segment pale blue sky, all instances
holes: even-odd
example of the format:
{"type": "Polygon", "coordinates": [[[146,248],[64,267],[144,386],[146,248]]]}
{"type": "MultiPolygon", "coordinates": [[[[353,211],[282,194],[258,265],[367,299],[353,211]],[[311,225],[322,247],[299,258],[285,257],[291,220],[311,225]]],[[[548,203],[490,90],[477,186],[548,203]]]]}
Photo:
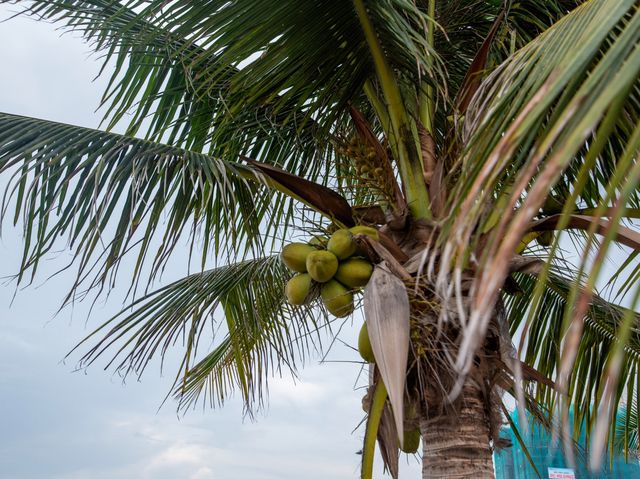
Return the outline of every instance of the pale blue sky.
{"type": "MultiPolygon", "coordinates": [[[[223,410],[198,410],[178,419],[172,401],[157,411],[171,383],[173,370],[170,363],[161,378],[159,363],[150,368],[141,382],[130,379],[126,382],[97,366],[85,372],[74,372],[77,355],[62,363],[64,356],[80,339],[121,307],[117,291],[105,304],[99,303],[87,321],[89,304],[80,304],[54,315],[72,280],[69,273],[47,280],[69,257],[62,243],[60,252],[47,261],[33,285],[16,293],[14,283],[0,285],[0,479],[176,479],[283,479],[358,478],[362,428],[352,432],[363,417],[360,405],[362,391],[353,389],[360,367],[347,363],[318,364],[317,357],[302,373],[296,386],[290,378],[275,378],[270,384],[270,408],[254,423],[242,419],[241,403],[232,400],[223,410]]],[[[54,26],[22,19],[0,24],[0,111],[95,127],[101,118],[95,112],[105,79],[91,83],[100,66],[77,35],[56,33],[54,26]]],[[[0,276],[5,277],[16,272],[20,250],[20,230],[5,222],[0,243],[0,276]]],[[[183,276],[186,256],[175,260],[165,274],[164,282],[183,276]]],[[[401,460],[402,478],[420,477],[416,459],[401,460]]],[[[357,354],[338,344],[330,357],[334,360],[357,360],[357,354]]],[[[342,339],[355,344],[356,325],[344,332],[342,339]]],[[[1,6],[0,19],[9,16],[9,7],[1,6]]]]}

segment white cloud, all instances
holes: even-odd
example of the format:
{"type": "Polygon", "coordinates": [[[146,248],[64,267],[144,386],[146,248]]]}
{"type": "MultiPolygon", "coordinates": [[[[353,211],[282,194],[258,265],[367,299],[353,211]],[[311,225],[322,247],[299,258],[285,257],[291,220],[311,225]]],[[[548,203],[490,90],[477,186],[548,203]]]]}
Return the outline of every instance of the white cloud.
{"type": "Polygon", "coordinates": [[[144,473],[149,477],[154,477],[155,472],[165,470],[170,467],[178,466],[182,468],[189,466],[203,466],[207,464],[211,457],[211,448],[196,444],[173,444],[151,459],[149,463],[145,467],[144,473]]]}
{"type": "Polygon", "coordinates": [[[269,396],[270,404],[275,405],[284,402],[297,406],[307,406],[324,401],[327,398],[329,391],[328,385],[309,381],[297,381],[287,378],[275,378],[269,382],[269,396]]]}
{"type": "Polygon", "coordinates": [[[12,350],[19,352],[23,354],[28,354],[36,352],[39,348],[31,342],[15,334],[8,332],[0,332],[0,347],[3,351],[12,350]]]}
{"type": "Polygon", "coordinates": [[[190,479],[214,479],[215,477],[213,471],[208,467],[201,467],[201,468],[197,470],[194,474],[190,476],[190,479]]]}

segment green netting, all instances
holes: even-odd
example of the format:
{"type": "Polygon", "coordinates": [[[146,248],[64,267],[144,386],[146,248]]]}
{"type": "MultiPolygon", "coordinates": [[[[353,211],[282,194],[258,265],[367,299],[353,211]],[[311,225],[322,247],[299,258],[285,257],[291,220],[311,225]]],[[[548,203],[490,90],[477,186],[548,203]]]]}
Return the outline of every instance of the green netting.
{"type": "MultiPolygon", "coordinates": [[[[536,479],[540,477],[547,479],[554,476],[549,474],[549,468],[571,468],[570,463],[563,451],[562,443],[554,444],[552,435],[542,427],[535,424],[530,418],[527,434],[520,425],[517,410],[511,414],[511,419],[518,429],[534,464],[535,469],[531,464],[511,427],[502,428],[501,436],[511,441],[512,446],[496,452],[494,456],[497,479],[536,479]],[[536,473],[536,469],[540,472],[540,476],[536,473]]],[[[575,453],[576,466],[573,470],[576,479],[590,478],[607,479],[640,479],[640,464],[638,456],[630,454],[627,462],[622,451],[614,455],[613,461],[605,460],[602,470],[594,473],[588,471],[588,460],[584,435],[578,442],[578,447],[575,453]]],[[[621,418],[625,417],[620,412],[621,418]]]]}

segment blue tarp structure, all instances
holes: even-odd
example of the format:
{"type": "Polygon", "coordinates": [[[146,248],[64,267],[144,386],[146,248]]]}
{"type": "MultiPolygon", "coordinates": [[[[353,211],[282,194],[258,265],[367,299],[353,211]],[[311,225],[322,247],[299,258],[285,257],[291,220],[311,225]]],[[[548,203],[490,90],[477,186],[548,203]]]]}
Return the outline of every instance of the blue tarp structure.
{"type": "MultiPolygon", "coordinates": [[[[495,453],[494,457],[497,479],[536,479],[540,477],[547,479],[551,477],[572,477],[562,475],[562,469],[571,468],[564,455],[560,444],[554,447],[551,435],[542,427],[530,421],[528,434],[524,436],[524,430],[520,427],[517,411],[511,414],[511,419],[518,429],[540,475],[536,473],[510,426],[503,428],[501,436],[509,439],[513,445],[495,453]]],[[[588,461],[584,451],[585,441],[583,435],[579,442],[581,449],[576,456],[576,467],[573,471],[576,479],[640,479],[640,463],[637,457],[629,456],[628,463],[622,454],[614,456],[612,470],[608,460],[603,461],[603,469],[597,473],[590,473],[587,466],[588,461]]]]}

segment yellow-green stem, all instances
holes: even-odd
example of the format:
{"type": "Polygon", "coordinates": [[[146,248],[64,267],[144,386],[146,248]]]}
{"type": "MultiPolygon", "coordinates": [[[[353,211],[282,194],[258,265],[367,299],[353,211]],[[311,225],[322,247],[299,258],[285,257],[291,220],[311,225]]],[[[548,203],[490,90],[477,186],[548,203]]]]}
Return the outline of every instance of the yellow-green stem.
{"type": "Polygon", "coordinates": [[[430,205],[427,189],[423,176],[423,166],[419,155],[414,146],[414,141],[409,125],[408,115],[405,109],[400,90],[392,70],[387,61],[366,9],[363,0],[353,0],[354,6],[361,24],[365,38],[369,47],[385,101],[387,105],[391,127],[390,137],[395,140],[389,144],[396,145],[395,155],[398,162],[399,171],[405,188],[408,206],[415,219],[426,219],[431,218],[430,205]]]}
{"type": "MultiPolygon", "coordinates": [[[[433,136],[434,126],[435,104],[434,91],[433,87],[428,84],[425,90],[420,89],[419,102],[420,121],[428,132],[433,136]]],[[[435,10],[436,0],[429,0],[428,7],[428,13],[429,21],[427,27],[427,42],[430,47],[434,48],[435,16],[435,10]]],[[[432,67],[433,61],[432,54],[429,54],[428,59],[428,68],[432,67]]]]}
{"type": "Polygon", "coordinates": [[[364,91],[370,103],[374,109],[381,123],[383,129],[388,137],[391,130],[391,125],[389,116],[385,107],[383,103],[378,96],[373,85],[370,80],[366,80],[364,86],[364,91]]]}
{"type": "Polygon", "coordinates": [[[366,425],[365,437],[362,458],[362,464],[361,479],[372,479],[374,453],[378,430],[387,397],[387,390],[381,378],[375,387],[375,391],[373,395],[366,425]]]}

